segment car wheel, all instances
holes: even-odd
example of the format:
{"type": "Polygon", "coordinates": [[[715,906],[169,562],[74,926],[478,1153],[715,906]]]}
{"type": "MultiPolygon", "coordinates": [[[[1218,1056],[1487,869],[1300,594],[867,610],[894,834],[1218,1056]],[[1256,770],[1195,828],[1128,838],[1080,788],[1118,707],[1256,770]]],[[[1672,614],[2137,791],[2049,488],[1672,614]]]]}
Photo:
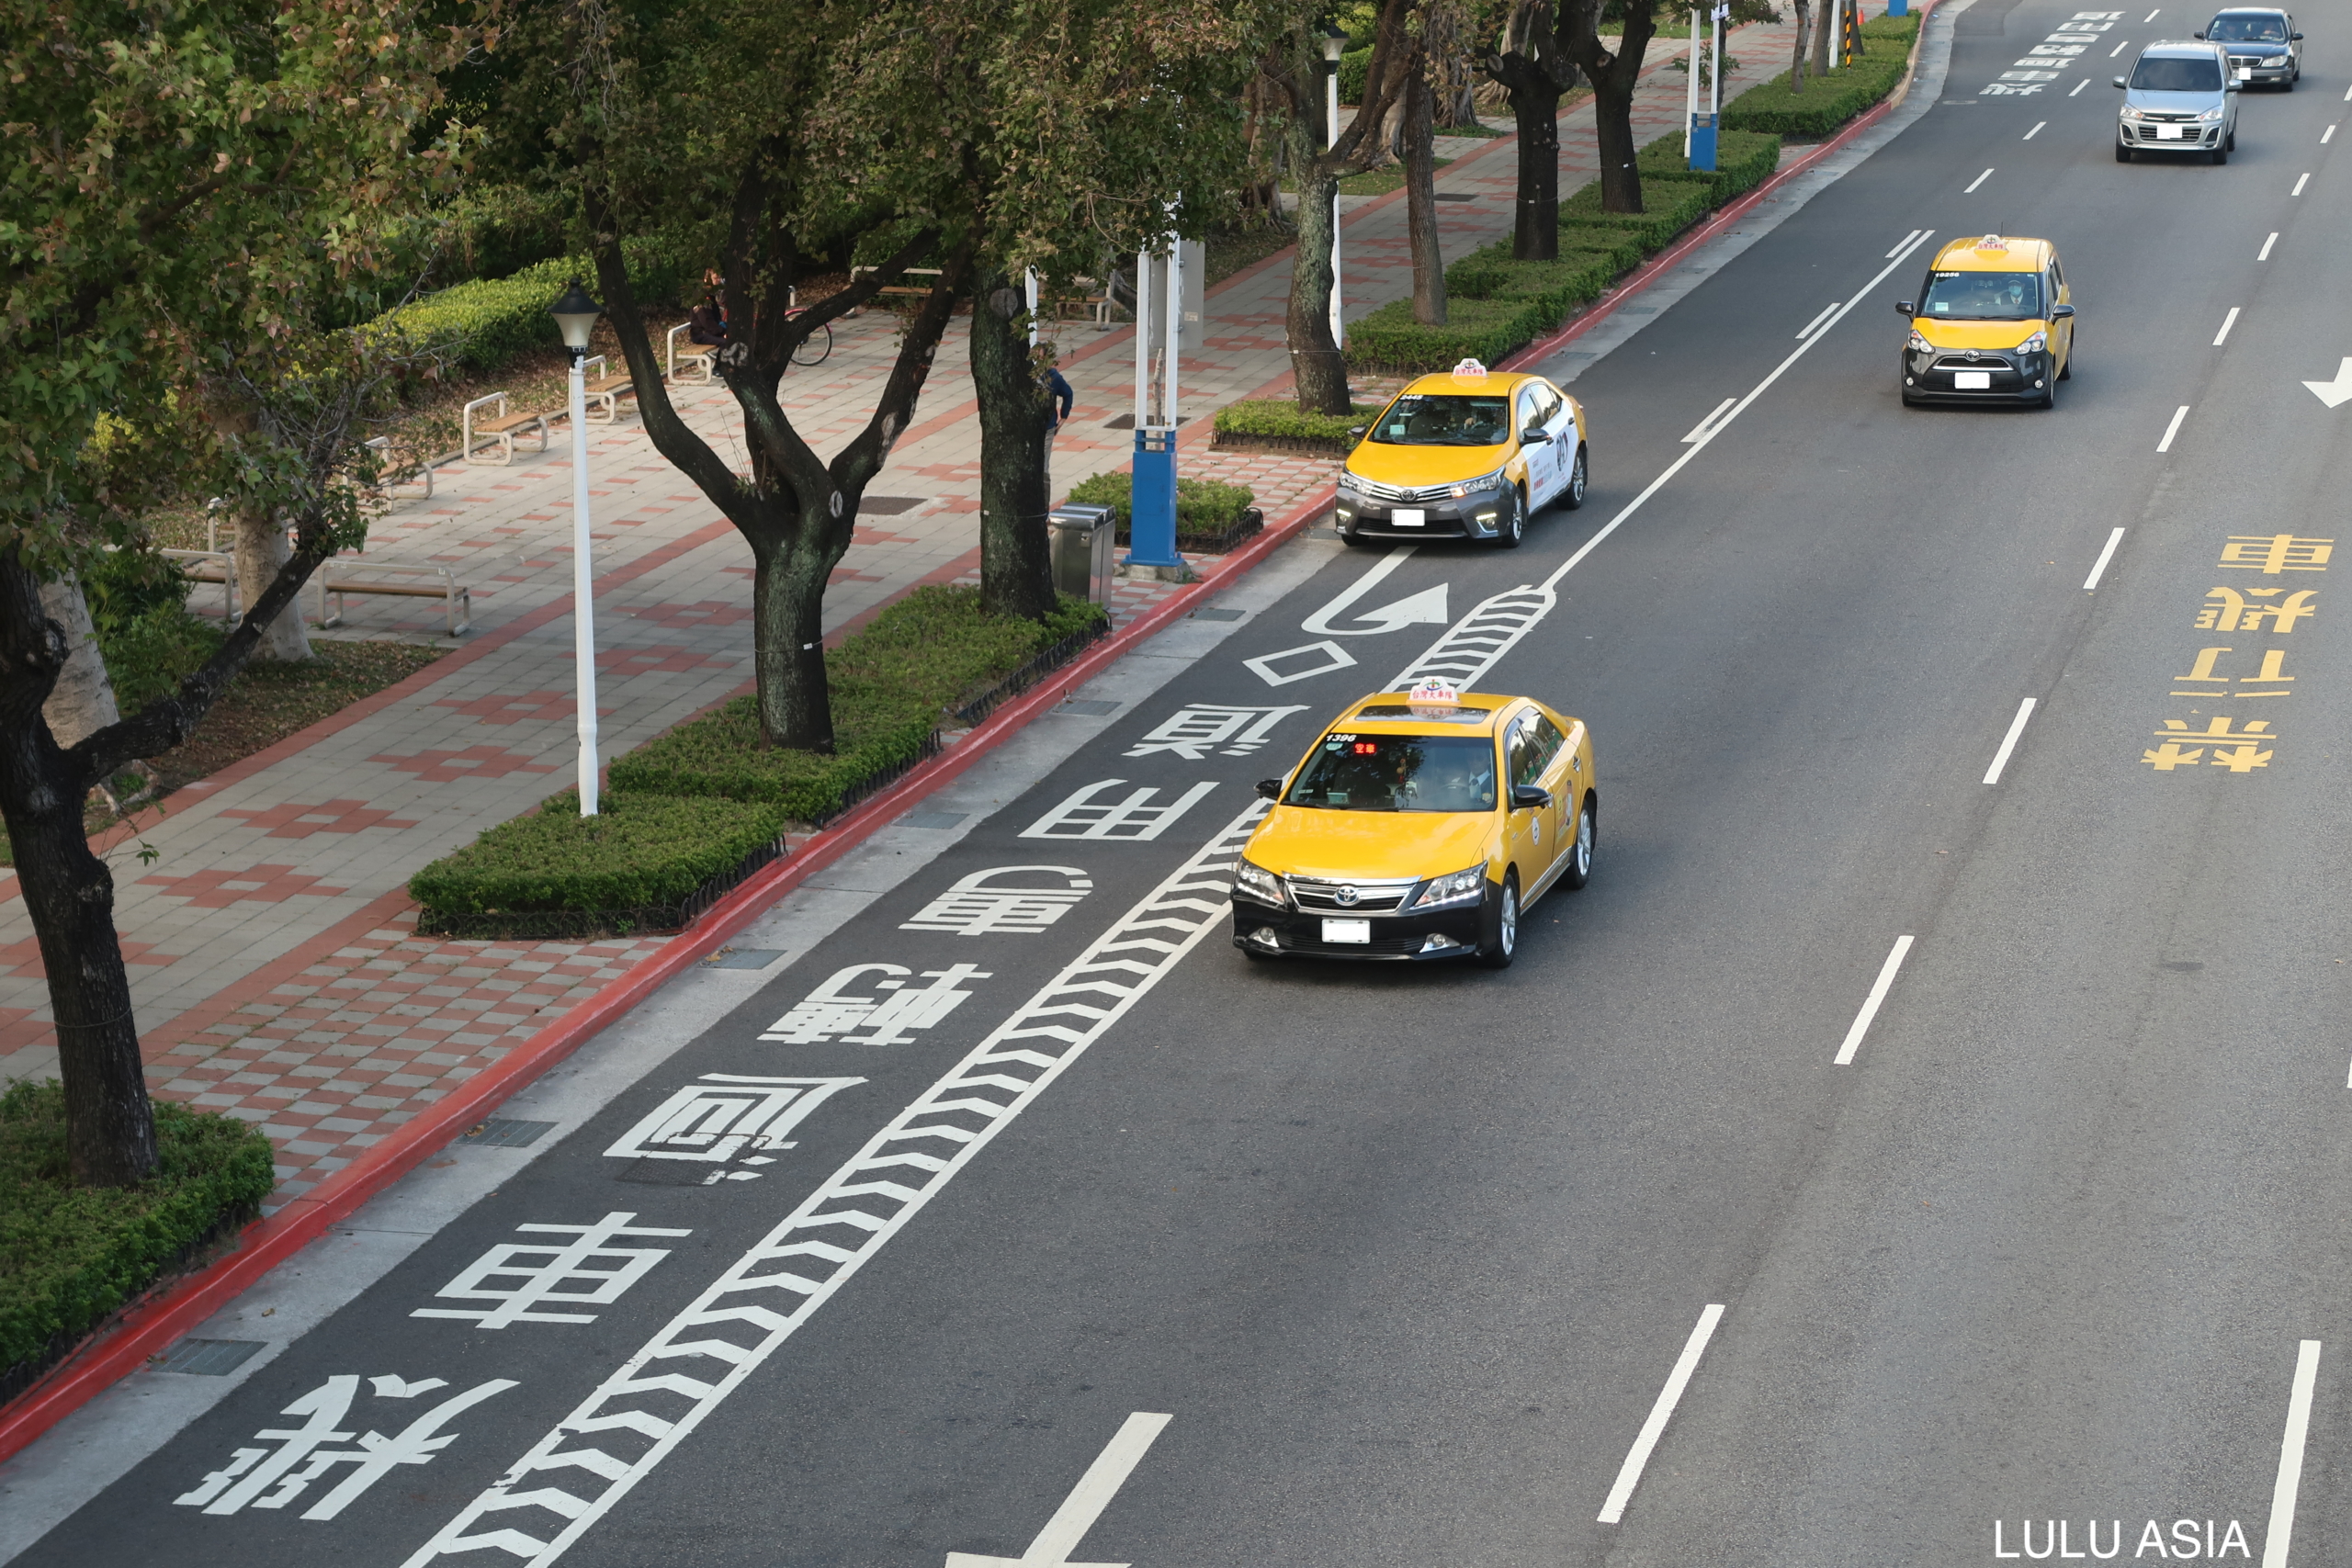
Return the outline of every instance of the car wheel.
{"type": "Polygon", "coordinates": [[[1508,502],[1503,514],[1498,521],[1498,534],[1495,542],[1498,548],[1516,549],[1522,542],[1525,536],[1527,506],[1523,496],[1516,488],[1507,491],[1508,502]]]}
{"type": "Polygon", "coordinates": [[[2078,343],[2078,332],[2069,333],[2064,362],[2057,376],[2057,380],[2064,381],[2071,379],[2074,354],[2078,343]]]}
{"type": "Polygon", "coordinates": [[[1589,879],[1597,839],[1597,799],[1591,793],[1585,795],[1575,827],[1573,840],[1568,849],[1569,862],[1562,875],[1562,886],[1570,890],[1584,888],[1589,879]]]}
{"type": "Polygon", "coordinates": [[[1478,950],[1478,958],[1487,967],[1496,969],[1508,968],[1513,961],[1519,931],[1519,896],[1516,874],[1514,870],[1507,873],[1503,886],[1494,902],[1486,934],[1478,950]]]}
{"type": "Polygon", "coordinates": [[[1344,545],[1363,548],[1373,543],[1354,529],[1342,527],[1340,531],[1340,536],[1344,545]]]}
{"type": "Polygon", "coordinates": [[[1577,452],[1571,475],[1566,487],[1558,500],[1562,509],[1572,511],[1578,509],[1584,504],[1588,488],[1588,471],[1587,448],[1580,443],[1577,452]]]}
{"type": "Polygon", "coordinates": [[[2129,164],[2132,162],[2133,156],[2132,150],[2118,141],[2114,148],[2116,161],[2120,164],[2129,164]]]}
{"type": "Polygon", "coordinates": [[[2229,154],[2229,149],[2226,144],[2212,149],[2208,155],[2211,164],[2217,166],[2227,164],[2229,154]]]}
{"type": "Polygon", "coordinates": [[[2234,132],[2233,129],[2226,134],[2223,146],[2225,152],[2234,152],[2234,132]]]}
{"type": "Polygon", "coordinates": [[[2042,411],[2054,410],[2057,400],[2056,378],[2052,378],[2041,400],[2032,406],[2042,411]]]}

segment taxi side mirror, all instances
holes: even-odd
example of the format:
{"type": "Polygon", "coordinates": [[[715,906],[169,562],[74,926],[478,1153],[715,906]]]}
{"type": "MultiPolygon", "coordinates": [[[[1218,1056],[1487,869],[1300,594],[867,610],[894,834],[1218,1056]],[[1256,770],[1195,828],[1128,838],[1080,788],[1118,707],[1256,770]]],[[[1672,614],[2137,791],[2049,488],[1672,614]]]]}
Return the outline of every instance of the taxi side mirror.
{"type": "Polygon", "coordinates": [[[1531,428],[1522,432],[1519,441],[1521,447],[1548,443],[1553,439],[1548,432],[1541,428],[1531,428]]]}
{"type": "Polygon", "coordinates": [[[2071,319],[2075,313],[2075,308],[2070,304],[2061,304],[2054,305],[2051,312],[2051,320],[2071,319]]]}
{"type": "Polygon", "coordinates": [[[1259,796],[1271,800],[1279,799],[1283,789],[1283,781],[1277,777],[1259,781],[1255,786],[1256,793],[1259,796]]]}
{"type": "Polygon", "coordinates": [[[1350,426],[1346,434],[1352,440],[1361,441],[1367,433],[1367,427],[1363,425],[1350,426]]]}
{"type": "Polygon", "coordinates": [[[1550,792],[1540,786],[1522,784],[1514,787],[1511,794],[1512,809],[1544,808],[1553,803],[1550,792]]]}
{"type": "Polygon", "coordinates": [[[1915,302],[1911,300],[1897,300],[1894,307],[1898,314],[1905,318],[1912,318],[1915,313],[1915,302]]]}

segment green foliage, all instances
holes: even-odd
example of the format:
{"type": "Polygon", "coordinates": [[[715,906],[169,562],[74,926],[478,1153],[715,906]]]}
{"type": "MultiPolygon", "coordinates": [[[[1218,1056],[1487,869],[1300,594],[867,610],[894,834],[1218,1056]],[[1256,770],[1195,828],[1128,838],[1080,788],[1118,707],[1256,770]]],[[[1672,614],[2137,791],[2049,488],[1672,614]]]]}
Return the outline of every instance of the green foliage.
{"type": "MultiPolygon", "coordinates": [[[[572,277],[594,287],[594,265],[585,258],[560,256],[528,266],[509,276],[459,284],[379,316],[364,331],[378,337],[454,345],[458,360],[477,373],[491,374],[525,351],[553,346],[559,341],[549,308],[572,277]]],[[[640,299],[682,298],[699,277],[707,257],[686,231],[673,230],[625,244],[632,287],[640,299]]]]}
{"type": "Polygon", "coordinates": [[[1826,77],[1809,76],[1803,93],[1791,92],[1788,72],[1748,89],[1725,106],[1721,124],[1727,130],[1766,132],[1787,137],[1824,139],[1889,96],[1901,82],[1920,19],[1917,13],[1900,18],[1876,17],[1861,28],[1863,52],[1853,65],[1835,68],[1826,77]]]}
{"type": "MultiPolygon", "coordinates": [[[[1340,98],[1343,105],[1362,105],[1368,84],[1369,68],[1373,49],[1368,46],[1346,51],[1341,55],[1338,75],[1340,98]]],[[[1318,94],[1317,100],[1318,107],[1322,101],[1318,94]]]]}
{"type": "MultiPolygon", "coordinates": [[[[1293,399],[1241,400],[1218,410],[1214,425],[1218,434],[1306,441],[1351,443],[1351,427],[1365,425],[1382,404],[1357,404],[1351,415],[1335,415],[1303,410],[1293,399]]],[[[1180,507],[1182,485],[1187,482],[1180,479],[1180,507]]]]}
{"type": "Polygon", "coordinates": [[[635,792],[616,779],[614,788],[600,796],[598,816],[582,818],[576,791],[565,791],[547,799],[539,812],[494,826],[463,849],[422,869],[409,882],[412,897],[438,914],[481,914],[551,909],[616,911],[678,904],[783,835],[789,813],[773,803],[635,792]]]}
{"type": "Polygon", "coordinates": [[[568,247],[567,224],[572,201],[563,191],[513,185],[471,186],[448,210],[448,230],[442,239],[443,264],[435,275],[447,281],[504,277],[539,262],[564,256],[568,247]]]}
{"type": "MultiPolygon", "coordinates": [[[[1216,480],[1179,478],[1177,481],[1177,525],[1179,535],[1218,535],[1238,523],[1255,497],[1250,489],[1216,480]]],[[[1132,473],[1114,472],[1097,475],[1070,489],[1069,499],[1074,502],[1111,507],[1121,531],[1130,526],[1132,504],[1132,473]]]]}
{"type": "Polygon", "coordinates": [[[151,548],[130,547],[107,552],[95,558],[80,581],[119,711],[127,715],[166,694],[217,651],[225,636],[219,624],[193,615],[185,607],[190,585],[177,562],[151,548]]]}
{"type": "Polygon", "coordinates": [[[1638,154],[1637,166],[1645,189],[1652,180],[1664,179],[1703,183],[1709,188],[1713,205],[1723,206],[1766,182],[1777,170],[1781,144],[1779,136],[1747,130],[1719,131],[1716,170],[1712,175],[1689,169],[1682,133],[1673,132],[1652,142],[1638,154]]]}
{"type": "Polygon", "coordinates": [[[254,1215],[274,1185],[271,1145],[259,1132],[233,1120],[164,1101],[154,1106],[159,1164],[153,1178],[132,1188],[81,1188],[73,1183],[68,1165],[63,1092],[57,1084],[25,1081],[0,1094],[0,1370],[41,1355],[54,1337],[85,1334],[220,1229],[254,1215]]]}
{"type": "Polygon", "coordinates": [[[1697,221],[1716,204],[1709,186],[1687,180],[1663,180],[1651,189],[1645,181],[1642,214],[1608,213],[1603,209],[1600,185],[1596,179],[1560,204],[1560,223],[1563,245],[1582,243],[1585,232],[1624,236],[1637,242],[1645,253],[1660,249],[1697,221]]]}

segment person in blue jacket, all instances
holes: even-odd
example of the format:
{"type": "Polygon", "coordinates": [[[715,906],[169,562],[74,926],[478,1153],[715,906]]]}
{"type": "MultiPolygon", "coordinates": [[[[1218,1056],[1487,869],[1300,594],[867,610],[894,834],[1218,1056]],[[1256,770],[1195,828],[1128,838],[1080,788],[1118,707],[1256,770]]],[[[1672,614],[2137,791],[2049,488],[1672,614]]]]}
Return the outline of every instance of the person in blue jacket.
{"type": "Polygon", "coordinates": [[[1052,406],[1051,418],[1044,437],[1043,465],[1048,505],[1055,500],[1051,472],[1052,451],[1056,436],[1062,423],[1069,418],[1074,407],[1075,396],[1071,385],[1047,357],[1047,352],[1042,345],[1035,351],[1042,382],[1052,406]]]}

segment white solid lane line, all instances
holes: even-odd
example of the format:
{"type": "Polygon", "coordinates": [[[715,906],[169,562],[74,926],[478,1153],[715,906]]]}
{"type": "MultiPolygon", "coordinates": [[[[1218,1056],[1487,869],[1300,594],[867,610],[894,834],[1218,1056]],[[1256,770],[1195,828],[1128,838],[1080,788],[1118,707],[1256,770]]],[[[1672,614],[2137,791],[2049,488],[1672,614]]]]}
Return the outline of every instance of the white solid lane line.
{"type": "Polygon", "coordinates": [[[1894,259],[1919,238],[1923,231],[1915,229],[1901,242],[1885,254],[1885,259],[1894,259]]]}
{"type": "Polygon", "coordinates": [[[2316,1373],[2323,1342],[2306,1339],[2300,1343],[2266,1540],[2262,1568],[2287,1568],[2316,1373]]]}
{"type": "Polygon", "coordinates": [[[1988,179],[1996,170],[1988,168],[1965,188],[1963,194],[1972,194],[1988,179]]]}
{"type": "Polygon", "coordinates": [[[2120,525],[2114,528],[2083,585],[2086,592],[2094,592],[2126,533],[2126,528],[2120,525]]]}
{"type": "Polygon", "coordinates": [[[2076,96],[2089,85],[2089,79],[2086,78],[2077,83],[2076,86],[2066,96],[2070,97],[2076,96]]]}
{"type": "Polygon", "coordinates": [[[1703,439],[1710,432],[1711,428],[1736,400],[1736,397],[1727,397],[1687,434],[1681,440],[1683,444],[1694,444],[1703,439]]]}
{"type": "Polygon", "coordinates": [[[2009,761],[2018,739],[2037,704],[2037,699],[2030,697],[2022,700],[2017,714],[1995,755],[1983,781],[1987,785],[1996,784],[2009,761]]]}
{"type": "Polygon", "coordinates": [[[2117,57],[2128,47],[2128,40],[2119,40],[2114,50],[2110,51],[2110,59],[2117,57]]]}
{"type": "Polygon", "coordinates": [[[2167,453],[2189,410],[2189,405],[2181,405],[2177,410],[2167,426],[2165,434],[2155,448],[2159,454],[2167,453]]]}
{"type": "Polygon", "coordinates": [[[2267,236],[2257,256],[2257,262],[2267,261],[2277,240],[2279,236],[2278,231],[2272,231],[2267,236]]]}
{"type": "Polygon", "coordinates": [[[2222,346],[2228,334],[2240,314],[2240,308],[2233,307],[2228,311],[2212,343],[2212,346],[2222,346]]]}
{"type": "Polygon", "coordinates": [[[1914,935],[1905,934],[1898,937],[1835,1058],[1835,1065],[1850,1065],[1868,1030],[1884,1001],[1898,971],[1915,941],[1914,935]]]}
{"type": "Polygon", "coordinates": [[[1725,1308],[1720,1303],[1708,1303],[1623,1462],[1597,1520],[1607,1525],[1619,1523],[1647,1461],[1682,1394],[1725,1308]]]}
{"type": "Polygon", "coordinates": [[[2042,129],[2046,126],[2047,121],[2039,122],[2022,137],[2020,141],[2030,141],[2042,129]]]}
{"type": "Polygon", "coordinates": [[[2303,191],[2311,175],[2308,171],[2300,175],[2290,192],[2290,197],[2299,197],[2303,191]]]}
{"type": "Polygon", "coordinates": [[[1809,336],[1826,321],[1838,310],[1838,302],[1833,300],[1795,336],[1801,341],[1809,336]]]}
{"type": "Polygon", "coordinates": [[[1838,313],[1800,344],[1687,450],[1542,581],[1541,592],[1550,592],[1599,546],[1638,512],[1640,508],[1816,344],[1825,339],[1826,333],[1933,235],[1933,231],[1918,231],[1907,244],[1898,248],[1893,258],[1839,309],[1838,313]]]}

